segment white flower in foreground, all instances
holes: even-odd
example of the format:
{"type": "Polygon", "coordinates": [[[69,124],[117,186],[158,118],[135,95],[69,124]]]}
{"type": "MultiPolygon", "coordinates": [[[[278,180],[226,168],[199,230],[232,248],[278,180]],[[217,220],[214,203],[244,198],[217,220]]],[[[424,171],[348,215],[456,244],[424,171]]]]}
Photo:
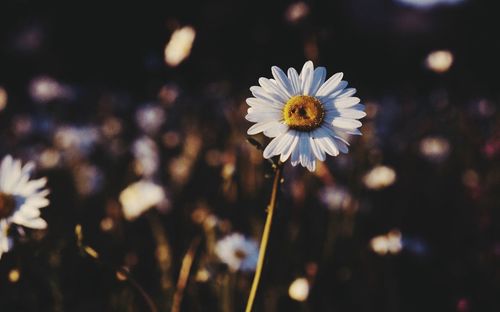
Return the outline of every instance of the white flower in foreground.
{"type": "Polygon", "coordinates": [[[257,123],[249,128],[247,132],[251,136],[261,132],[273,139],[265,149],[263,154],[266,159],[279,155],[281,163],[290,158],[293,167],[299,163],[313,172],[316,167],[316,158],[324,162],[326,154],[337,156],[339,152],[347,153],[349,144],[343,137],[347,134],[361,135],[358,129],[362,124],[358,119],[365,117],[364,105],[359,104],[360,99],[352,96],[357,90],[353,88],[346,88],[348,83],[342,80],[343,73],[338,73],[325,81],[327,70],[322,66],[315,69],[312,62],[308,61],[304,65],[300,74],[293,68],[288,68],[288,76],[277,66],[272,66],[272,74],[275,79],[259,78],[259,86],[254,86],[249,89],[255,97],[246,99],[250,107],[246,116],[247,121],[257,123]]]}
{"type": "Polygon", "coordinates": [[[131,221],[137,218],[146,211],[156,206],[163,205],[167,202],[167,199],[164,190],[161,186],[149,181],[142,180],[131,184],[120,193],[119,198],[125,219],[131,221]]]}
{"type": "Polygon", "coordinates": [[[30,174],[35,165],[31,162],[21,167],[21,160],[15,160],[9,155],[2,160],[0,167],[0,257],[11,249],[13,243],[12,239],[8,234],[9,228],[13,224],[35,229],[45,229],[48,225],[40,216],[40,209],[49,205],[49,200],[45,197],[50,193],[45,187],[47,182],[46,178],[34,180],[30,180],[30,174]]]}
{"type": "Polygon", "coordinates": [[[234,272],[239,270],[244,271],[254,271],[256,267],[259,252],[257,244],[254,240],[247,239],[241,234],[236,233],[227,236],[217,242],[215,248],[215,252],[222,262],[228,265],[229,269],[234,272]]]}

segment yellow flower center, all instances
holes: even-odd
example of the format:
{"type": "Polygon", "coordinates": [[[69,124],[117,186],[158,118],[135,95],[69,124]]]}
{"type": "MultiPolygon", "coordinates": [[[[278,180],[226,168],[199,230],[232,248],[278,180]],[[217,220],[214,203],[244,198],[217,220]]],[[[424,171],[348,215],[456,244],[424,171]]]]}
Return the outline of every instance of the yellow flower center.
{"type": "Polygon", "coordinates": [[[310,96],[300,95],[291,97],[284,106],[283,115],[285,123],[292,129],[302,131],[310,131],[319,127],[323,122],[325,114],[324,108],[321,102],[317,98],[310,96]]]}
{"type": "Polygon", "coordinates": [[[10,216],[15,208],[15,200],[14,196],[0,192],[0,219],[10,216]]]}

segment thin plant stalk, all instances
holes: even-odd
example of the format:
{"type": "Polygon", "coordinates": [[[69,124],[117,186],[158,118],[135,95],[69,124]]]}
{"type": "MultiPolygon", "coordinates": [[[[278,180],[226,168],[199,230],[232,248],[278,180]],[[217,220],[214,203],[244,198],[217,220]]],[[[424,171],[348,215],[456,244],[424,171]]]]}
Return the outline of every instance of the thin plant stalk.
{"type": "Polygon", "coordinates": [[[116,270],[121,274],[123,274],[130,283],[141,295],[148,306],[151,312],[158,312],[158,310],[155,305],[154,302],[148,294],[141,286],[131,275],[127,269],[121,267],[116,270]]]}
{"type": "Polygon", "coordinates": [[[200,242],[200,237],[196,237],[192,242],[182,261],[182,263],[180,271],[176,289],[173,299],[172,312],[179,312],[180,310],[184,291],[187,285],[192,265],[195,257],[196,251],[200,242]]]}
{"type": "Polygon", "coordinates": [[[278,190],[280,183],[282,171],[282,165],[278,164],[275,169],[275,173],[274,178],[271,196],[269,204],[267,208],[267,216],[263,232],[260,246],[259,251],[259,255],[256,269],[252,285],[248,299],[247,304],[245,311],[247,312],[251,312],[254,302],[263,268],[266,250],[268,244],[270,233],[272,221],[277,200],[277,196],[278,190]]]}
{"type": "Polygon", "coordinates": [[[137,290],[144,300],[148,307],[151,312],[159,312],[153,300],[137,281],[133,277],[128,270],[128,269],[121,267],[116,268],[102,260],[99,256],[99,253],[93,248],[83,243],[83,233],[81,225],[77,224],[75,228],[76,244],[82,255],[87,255],[97,263],[105,267],[110,267],[118,273],[124,276],[129,283],[137,290]]]}
{"type": "Polygon", "coordinates": [[[172,257],[171,249],[169,243],[167,239],[167,235],[159,217],[156,213],[156,211],[151,211],[147,215],[151,228],[152,232],[156,245],[156,257],[160,271],[160,276],[161,286],[163,291],[167,298],[172,299],[171,294],[173,287],[173,283],[170,276],[171,276],[172,257]]]}

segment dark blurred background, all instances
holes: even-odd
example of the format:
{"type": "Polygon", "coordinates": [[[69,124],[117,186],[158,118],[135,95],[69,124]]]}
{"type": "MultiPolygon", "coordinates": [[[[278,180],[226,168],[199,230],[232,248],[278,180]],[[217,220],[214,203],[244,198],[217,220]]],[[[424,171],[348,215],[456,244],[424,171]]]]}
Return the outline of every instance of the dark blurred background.
{"type": "Polygon", "coordinates": [[[76,2],[5,0],[0,5],[0,157],[8,154],[38,163],[38,175],[49,179],[51,205],[41,214],[49,224],[47,231],[32,231],[0,260],[0,311],[148,311],[147,306],[135,287],[115,269],[124,266],[164,312],[170,309],[170,297],[185,253],[195,238],[200,239],[181,311],[242,311],[253,274],[230,272],[211,255],[206,219],[216,220],[215,237],[238,231],[259,240],[269,195],[271,166],[246,139],[246,99],[259,77],[270,77],[270,66],[301,68],[306,59],[326,68],[329,76],[341,70],[368,109],[360,138],[352,138],[351,153],[327,160],[314,175],[301,168],[287,167],[255,311],[500,311],[500,116],[498,111],[500,62],[499,19],[495,1],[395,0],[281,1],[76,2]],[[124,218],[119,195],[129,184],[148,177],[165,188],[169,204],[131,220],[124,218]],[[178,65],[165,63],[165,48],[175,30],[188,26],[196,32],[192,47],[178,65]],[[97,261],[80,250],[74,232],[75,224],[82,224],[84,242],[99,252],[97,261]],[[310,288],[306,298],[296,298],[288,287],[297,277],[305,277],[310,288]],[[141,154],[134,146],[141,138],[153,146],[141,154]],[[153,159],[153,173],[146,173],[144,160],[153,159]],[[162,238],[167,240],[167,255],[161,253],[162,238]],[[159,124],[150,130],[150,122],[159,124]]]}

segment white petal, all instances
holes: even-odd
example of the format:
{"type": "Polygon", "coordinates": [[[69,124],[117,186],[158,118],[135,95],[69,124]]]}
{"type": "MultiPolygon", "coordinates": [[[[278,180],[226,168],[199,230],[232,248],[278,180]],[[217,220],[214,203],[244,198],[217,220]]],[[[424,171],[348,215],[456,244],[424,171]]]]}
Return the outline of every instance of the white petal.
{"type": "Polygon", "coordinates": [[[11,193],[15,194],[19,194],[26,185],[30,178],[28,174],[24,174],[26,175],[22,175],[15,184],[11,185],[10,189],[11,193]]]}
{"type": "Polygon", "coordinates": [[[362,126],[362,123],[357,120],[350,119],[346,118],[338,117],[340,118],[334,118],[332,122],[331,123],[333,126],[344,129],[348,129],[350,130],[358,128],[362,126]]]}
{"type": "Polygon", "coordinates": [[[254,106],[248,108],[247,113],[268,113],[266,112],[274,113],[278,112],[278,113],[282,112],[282,110],[271,107],[266,107],[254,106]]]}
{"type": "Polygon", "coordinates": [[[274,151],[274,155],[279,155],[283,153],[292,142],[294,138],[294,135],[288,132],[284,134],[282,140],[279,142],[274,151]]]}
{"type": "Polygon", "coordinates": [[[290,96],[287,94],[285,90],[278,85],[276,81],[275,81],[263,77],[259,78],[259,84],[263,87],[265,91],[276,94],[280,99],[283,103],[287,101],[290,96]]]}
{"type": "Polygon", "coordinates": [[[269,128],[277,126],[277,124],[280,122],[276,121],[270,121],[266,122],[259,122],[250,127],[247,132],[248,135],[254,135],[264,131],[269,128]]]}
{"type": "Polygon", "coordinates": [[[310,160],[314,158],[312,154],[311,147],[309,141],[309,134],[307,133],[301,133],[301,138],[299,143],[300,145],[300,156],[299,156],[301,163],[303,167],[308,167],[310,162],[310,160]]]}
{"type": "Polygon", "coordinates": [[[342,141],[345,145],[350,146],[349,142],[345,139],[340,136],[336,135],[334,135],[335,140],[338,141],[336,140],[342,141]]]}
{"type": "Polygon", "coordinates": [[[301,72],[299,76],[301,83],[302,94],[307,95],[309,95],[308,91],[310,90],[310,87],[313,81],[313,70],[314,72],[313,64],[311,61],[307,61],[304,65],[301,72]]]}
{"type": "Polygon", "coordinates": [[[316,136],[321,143],[321,145],[326,153],[327,153],[332,156],[336,156],[340,153],[332,137],[334,134],[334,132],[326,127],[327,126],[321,126],[323,127],[317,129],[315,132],[316,132],[316,136]]]}
{"type": "MultiPolygon", "coordinates": [[[[358,119],[362,118],[366,116],[366,113],[361,109],[351,109],[355,107],[351,107],[350,109],[339,109],[338,112],[341,117],[349,118],[358,119]]],[[[362,104],[357,104],[360,105],[362,104]]]]}
{"type": "Polygon", "coordinates": [[[349,118],[358,119],[362,118],[366,116],[366,114],[364,111],[356,110],[342,109],[344,110],[339,110],[340,116],[345,118],[349,118]]]}
{"type": "Polygon", "coordinates": [[[292,85],[289,79],[286,75],[279,67],[275,66],[271,67],[272,74],[278,84],[282,89],[288,96],[288,98],[292,96],[293,90],[292,85]]]}
{"type": "Polygon", "coordinates": [[[316,97],[322,101],[322,104],[335,99],[336,99],[338,95],[342,93],[345,88],[347,87],[348,83],[347,81],[340,81],[340,83],[333,89],[332,93],[329,94],[325,96],[318,96],[316,97]]]}
{"type": "Polygon", "coordinates": [[[340,151],[341,152],[345,154],[348,153],[348,146],[345,142],[344,140],[340,140],[339,137],[335,137],[335,142],[337,146],[340,151]]]}
{"type": "Polygon", "coordinates": [[[362,134],[359,129],[348,129],[340,128],[333,126],[332,125],[333,130],[338,133],[344,133],[354,135],[362,135],[362,134]]]}
{"type": "Polygon", "coordinates": [[[254,96],[254,97],[270,102],[274,102],[279,104],[283,104],[281,97],[274,93],[270,93],[265,91],[262,87],[258,86],[251,86],[250,90],[254,96]]]}
{"type": "Polygon", "coordinates": [[[38,190],[46,186],[47,180],[46,178],[41,178],[36,180],[32,180],[25,184],[25,186],[21,189],[20,189],[18,194],[21,195],[25,196],[29,196],[36,192],[38,190]]]}
{"type": "Polygon", "coordinates": [[[14,222],[17,224],[25,226],[29,228],[36,229],[44,229],[47,227],[47,223],[43,219],[39,218],[34,218],[36,219],[28,219],[18,220],[21,222],[14,222]]]}
{"type": "Polygon", "coordinates": [[[324,161],[326,156],[324,151],[318,146],[317,142],[318,142],[316,138],[311,134],[313,133],[309,133],[309,143],[311,147],[311,149],[315,157],[321,161],[324,161]]]}
{"type": "Polygon", "coordinates": [[[296,150],[296,147],[299,140],[299,135],[294,130],[290,130],[288,134],[293,136],[291,143],[288,146],[288,147],[284,149],[281,155],[280,160],[281,162],[285,162],[290,156],[293,151],[296,150]]]}
{"type": "Polygon", "coordinates": [[[342,108],[347,108],[355,105],[359,103],[360,101],[360,99],[356,97],[346,97],[342,98],[337,98],[335,99],[331,102],[337,109],[342,108]]]}
{"type": "Polygon", "coordinates": [[[297,71],[296,72],[295,68],[289,68],[288,71],[288,76],[291,82],[293,90],[293,92],[292,96],[302,93],[301,84],[297,71]]]}
{"type": "Polygon", "coordinates": [[[8,179],[12,165],[11,165],[13,160],[11,155],[8,155],[4,157],[0,166],[0,189],[5,192],[9,191],[4,188],[5,183],[8,179]]]}
{"type": "Polygon", "coordinates": [[[316,67],[318,68],[314,69],[313,75],[313,79],[308,91],[307,90],[307,94],[312,95],[316,95],[316,93],[321,86],[324,82],[326,75],[326,69],[323,67],[316,67]]]}
{"type": "Polygon", "coordinates": [[[288,126],[285,124],[281,122],[277,122],[276,125],[265,130],[264,131],[263,133],[268,137],[273,138],[284,133],[288,130],[288,126]]]}
{"type": "Polygon", "coordinates": [[[284,104],[271,101],[267,101],[265,100],[252,97],[246,99],[247,104],[252,107],[268,107],[278,109],[282,109],[282,108],[284,104]]]}
{"type": "Polygon", "coordinates": [[[15,213],[21,215],[23,219],[31,219],[36,218],[40,216],[40,210],[36,208],[28,207],[30,206],[25,207],[23,206],[20,210],[15,213]]]}
{"type": "Polygon", "coordinates": [[[26,201],[21,207],[21,210],[24,205],[28,206],[32,207],[41,208],[48,206],[50,202],[49,201],[48,199],[41,197],[29,197],[26,201]]]}
{"type": "Polygon", "coordinates": [[[35,165],[33,161],[29,161],[23,166],[22,170],[22,174],[25,175],[29,175],[35,167],[35,165]]]}
{"type": "Polygon", "coordinates": [[[316,161],[314,159],[310,159],[308,166],[307,164],[307,168],[310,172],[314,172],[316,168],[316,161]]]}
{"type": "Polygon", "coordinates": [[[296,146],[292,151],[291,158],[291,162],[292,166],[296,166],[300,161],[300,133],[297,133],[296,138],[297,136],[297,141],[296,146]]]}
{"type": "Polygon", "coordinates": [[[336,156],[339,155],[339,151],[333,139],[329,137],[324,137],[319,139],[321,142],[325,152],[332,156],[336,156]]]}
{"type": "Polygon", "coordinates": [[[349,97],[355,94],[358,91],[354,88],[347,88],[343,90],[337,95],[337,98],[348,97],[349,97]]]}
{"type": "Polygon", "coordinates": [[[275,149],[284,137],[284,134],[281,135],[273,139],[266,147],[263,153],[263,157],[266,159],[268,159],[274,156],[275,154],[275,149]]]}
{"type": "Polygon", "coordinates": [[[342,79],[344,73],[340,72],[335,74],[322,84],[316,93],[316,96],[327,96],[334,92],[342,79]]]}
{"type": "Polygon", "coordinates": [[[3,181],[2,190],[6,193],[12,193],[13,189],[13,185],[14,187],[18,182],[21,177],[21,162],[18,160],[11,161],[13,160],[10,161],[10,166],[2,169],[6,170],[3,181]]]}
{"type": "Polygon", "coordinates": [[[278,121],[282,119],[282,114],[279,112],[258,112],[256,113],[248,113],[245,117],[248,121],[253,122],[259,122],[274,121],[278,121]]]}

